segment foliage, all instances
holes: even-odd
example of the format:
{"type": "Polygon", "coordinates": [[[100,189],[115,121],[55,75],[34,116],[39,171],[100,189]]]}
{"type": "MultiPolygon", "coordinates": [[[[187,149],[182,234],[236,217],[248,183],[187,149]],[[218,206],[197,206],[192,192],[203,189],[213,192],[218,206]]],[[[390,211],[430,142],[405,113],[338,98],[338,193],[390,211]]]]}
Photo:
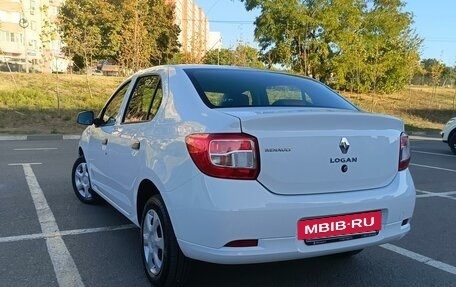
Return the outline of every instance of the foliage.
{"type": "Polygon", "coordinates": [[[99,12],[104,12],[99,8],[103,1],[81,0],[68,0],[62,6],[59,15],[59,24],[61,31],[61,36],[66,45],[66,53],[70,56],[78,56],[83,59],[84,65],[89,65],[94,57],[96,56],[102,45],[101,29],[102,17],[99,12]]]}
{"type": "Polygon", "coordinates": [[[254,68],[265,68],[264,64],[260,61],[260,56],[258,50],[254,48],[247,45],[241,44],[239,44],[235,49],[234,51],[233,64],[237,66],[242,66],[254,68]]]}
{"type": "Polygon", "coordinates": [[[41,48],[42,50],[43,59],[45,63],[50,63],[52,57],[51,53],[51,44],[54,40],[58,39],[58,29],[56,23],[50,19],[49,14],[49,6],[45,5],[41,5],[39,9],[43,17],[41,31],[40,35],[39,35],[42,46],[41,48]]]}
{"type": "Polygon", "coordinates": [[[174,12],[174,7],[162,0],[66,0],[61,9],[59,15],[62,39],[66,45],[66,53],[75,58],[75,62],[82,60],[84,66],[88,66],[95,60],[111,59],[122,64],[123,67],[134,71],[152,65],[166,63],[178,50],[179,45],[177,39],[180,30],[178,26],[173,24],[174,12]]]}
{"type": "Polygon", "coordinates": [[[439,80],[444,70],[444,65],[438,62],[438,63],[435,64],[431,66],[431,75],[433,82],[434,86],[437,86],[439,82],[439,80]]]}
{"type": "Polygon", "coordinates": [[[430,85],[435,86],[439,85],[444,86],[451,86],[456,84],[456,66],[451,67],[447,66],[439,60],[434,58],[421,59],[419,69],[415,73],[412,83],[418,85],[430,85]]]}
{"type": "Polygon", "coordinates": [[[255,68],[266,68],[260,59],[260,56],[258,50],[254,48],[244,44],[240,43],[235,49],[228,49],[224,48],[211,50],[207,52],[203,60],[203,64],[224,65],[228,65],[241,66],[255,68]]]}
{"type": "Polygon", "coordinates": [[[411,28],[413,19],[410,13],[402,11],[404,4],[401,0],[279,0],[275,1],[261,0],[242,0],[247,10],[258,8],[262,11],[255,21],[255,37],[261,49],[263,61],[270,67],[275,64],[280,64],[298,73],[317,78],[332,85],[337,88],[360,92],[366,91],[385,92],[397,91],[408,84],[418,65],[419,56],[418,51],[422,41],[411,28]]]}
{"type": "Polygon", "coordinates": [[[220,48],[222,49],[216,49],[208,51],[205,56],[203,60],[204,65],[205,64],[222,65],[233,65],[233,50],[225,48],[220,48]]]}

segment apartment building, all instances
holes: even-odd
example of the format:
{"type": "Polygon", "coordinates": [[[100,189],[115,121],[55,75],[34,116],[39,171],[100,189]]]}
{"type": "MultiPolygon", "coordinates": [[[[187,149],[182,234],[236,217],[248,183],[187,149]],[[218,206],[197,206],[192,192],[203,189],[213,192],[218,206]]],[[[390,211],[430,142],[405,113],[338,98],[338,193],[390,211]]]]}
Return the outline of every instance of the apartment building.
{"type": "MultiPolygon", "coordinates": [[[[5,70],[37,72],[65,72],[68,66],[68,62],[61,51],[62,43],[55,32],[51,39],[48,32],[52,30],[56,31],[55,21],[57,19],[59,8],[65,0],[0,0],[0,70],[5,70]]],[[[216,44],[209,30],[209,22],[203,10],[191,0],[165,0],[175,5],[175,23],[182,29],[178,39],[181,46],[181,52],[190,56],[196,61],[202,60],[207,50],[221,46],[221,38],[219,36],[216,44]]]]}
{"type": "Polygon", "coordinates": [[[205,54],[208,49],[210,29],[208,20],[202,8],[198,6],[191,0],[167,0],[167,2],[173,4],[175,7],[175,23],[180,27],[181,31],[178,39],[181,46],[181,53],[190,54],[197,59],[201,59],[205,54]]]}
{"type": "Polygon", "coordinates": [[[54,24],[58,14],[58,8],[64,0],[0,0],[0,63],[2,63],[2,69],[5,69],[5,63],[8,63],[7,68],[12,70],[32,72],[61,72],[66,71],[67,62],[61,53],[61,43],[59,39],[50,36],[46,33],[56,28],[54,24]]]}

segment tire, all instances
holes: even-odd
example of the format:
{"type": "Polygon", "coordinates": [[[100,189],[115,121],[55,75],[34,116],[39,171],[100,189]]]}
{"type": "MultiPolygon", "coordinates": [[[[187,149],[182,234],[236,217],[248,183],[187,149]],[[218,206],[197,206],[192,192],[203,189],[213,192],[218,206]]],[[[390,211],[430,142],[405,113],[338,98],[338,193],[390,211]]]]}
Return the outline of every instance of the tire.
{"type": "Polygon", "coordinates": [[[448,140],[448,144],[450,148],[454,155],[455,154],[456,156],[456,131],[453,131],[448,140]]]}
{"type": "Polygon", "coordinates": [[[96,204],[100,203],[101,199],[98,194],[92,190],[90,183],[90,179],[89,174],[87,168],[87,164],[84,157],[80,156],[75,162],[72,169],[72,181],[73,189],[78,199],[82,202],[88,204],[96,204]]]}
{"type": "Polygon", "coordinates": [[[180,249],[177,242],[167,210],[160,195],[155,195],[148,200],[143,211],[141,225],[141,242],[142,250],[141,255],[145,272],[149,280],[153,286],[183,286],[188,276],[190,264],[190,259],[185,256],[180,249]]]}
{"type": "Polygon", "coordinates": [[[350,251],[334,254],[333,256],[337,258],[349,258],[354,256],[358,254],[363,251],[363,249],[360,249],[356,250],[350,251]]]}

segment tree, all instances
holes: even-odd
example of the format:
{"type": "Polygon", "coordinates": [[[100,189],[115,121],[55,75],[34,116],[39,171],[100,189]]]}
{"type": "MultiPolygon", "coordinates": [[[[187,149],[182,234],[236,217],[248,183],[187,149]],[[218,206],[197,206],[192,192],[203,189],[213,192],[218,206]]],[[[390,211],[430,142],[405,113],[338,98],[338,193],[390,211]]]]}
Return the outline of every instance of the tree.
{"type": "Polygon", "coordinates": [[[447,66],[439,60],[434,58],[421,59],[419,69],[416,70],[414,76],[414,83],[419,84],[425,84],[435,86],[441,83],[442,86],[447,85],[451,85],[456,79],[456,66],[452,67],[447,66]]]}
{"type": "Polygon", "coordinates": [[[118,60],[125,68],[136,70],[147,67],[151,65],[157,65],[167,63],[179,49],[178,37],[180,30],[178,26],[173,23],[174,15],[174,7],[170,4],[166,4],[164,0],[108,0],[113,7],[118,7],[114,13],[118,19],[121,19],[121,27],[119,35],[121,44],[117,52],[113,57],[118,60]]]}
{"type": "Polygon", "coordinates": [[[81,59],[84,66],[91,64],[93,60],[111,59],[121,64],[125,68],[134,71],[152,65],[167,63],[178,50],[179,46],[177,38],[180,31],[178,26],[173,24],[174,14],[174,7],[162,0],[67,0],[61,8],[59,16],[62,38],[67,47],[66,52],[76,60],[81,59]]]}
{"type": "Polygon", "coordinates": [[[453,83],[456,78],[456,67],[449,67],[445,65],[444,64],[444,69],[443,69],[441,78],[442,82],[442,86],[450,85],[453,83]]]}
{"type": "Polygon", "coordinates": [[[259,42],[263,59],[267,61],[268,65],[279,64],[289,67],[295,72],[316,78],[333,84],[339,88],[361,91],[373,91],[390,92],[401,88],[408,83],[413,74],[413,70],[418,66],[418,50],[422,40],[417,37],[411,28],[412,14],[402,11],[404,5],[401,0],[279,0],[275,1],[261,0],[242,0],[247,10],[258,8],[262,11],[255,21],[255,39],[259,42]]]}
{"type": "Polygon", "coordinates": [[[434,88],[435,87],[438,85],[445,68],[445,65],[438,61],[436,62],[434,62],[430,68],[430,73],[432,80],[434,88]]]}
{"type": "Polygon", "coordinates": [[[265,68],[265,66],[260,59],[259,51],[256,49],[245,44],[239,43],[235,49],[229,49],[225,48],[212,50],[208,51],[203,59],[203,64],[224,65],[243,66],[247,67],[256,68],[265,68]]]}
{"type": "Polygon", "coordinates": [[[242,66],[254,68],[264,68],[265,66],[260,60],[260,56],[258,50],[250,46],[240,43],[239,43],[233,52],[233,64],[237,66],[242,66]]]}
{"type": "Polygon", "coordinates": [[[174,24],[173,20],[175,16],[174,15],[174,11],[175,7],[170,4],[165,4],[163,0],[159,1],[151,1],[156,3],[154,7],[156,9],[152,9],[152,14],[154,21],[154,25],[149,26],[150,31],[154,31],[157,32],[156,43],[156,49],[155,54],[152,55],[151,60],[152,65],[160,64],[165,64],[172,59],[173,55],[179,51],[180,45],[178,41],[178,36],[181,31],[178,25],[174,24]],[[153,55],[158,55],[154,57],[153,55]]]}
{"type": "Polygon", "coordinates": [[[51,47],[52,42],[58,39],[58,29],[55,21],[51,21],[48,12],[49,8],[47,5],[43,5],[39,7],[42,16],[44,16],[40,35],[39,35],[41,43],[41,49],[44,62],[46,66],[50,65],[50,71],[53,71],[52,63],[50,63],[54,55],[52,54],[51,47]]]}
{"type": "Polygon", "coordinates": [[[203,59],[203,63],[205,64],[220,65],[233,65],[232,58],[233,60],[233,50],[225,48],[220,48],[222,49],[216,49],[208,51],[203,59]]]}
{"type": "Polygon", "coordinates": [[[59,15],[59,26],[61,30],[61,36],[66,45],[65,52],[69,55],[78,57],[82,59],[82,65],[86,66],[90,65],[93,59],[100,50],[101,52],[102,43],[101,22],[104,20],[100,16],[100,11],[102,11],[103,1],[99,0],[67,0],[62,6],[59,15]]]}
{"type": "Polygon", "coordinates": [[[147,4],[148,0],[124,0],[120,5],[122,11],[121,15],[122,21],[122,34],[121,38],[124,40],[120,48],[118,57],[119,61],[124,68],[131,69],[134,71],[144,68],[150,65],[150,57],[153,48],[153,44],[149,38],[149,35],[147,27],[149,20],[150,13],[149,10],[150,8],[147,4]]]}
{"type": "Polygon", "coordinates": [[[408,84],[418,66],[419,60],[418,49],[422,42],[415,34],[411,26],[413,22],[411,13],[401,11],[405,5],[401,0],[373,0],[368,2],[373,6],[365,9],[363,37],[367,46],[367,61],[370,86],[370,90],[384,92],[391,92],[399,90],[408,84]]]}

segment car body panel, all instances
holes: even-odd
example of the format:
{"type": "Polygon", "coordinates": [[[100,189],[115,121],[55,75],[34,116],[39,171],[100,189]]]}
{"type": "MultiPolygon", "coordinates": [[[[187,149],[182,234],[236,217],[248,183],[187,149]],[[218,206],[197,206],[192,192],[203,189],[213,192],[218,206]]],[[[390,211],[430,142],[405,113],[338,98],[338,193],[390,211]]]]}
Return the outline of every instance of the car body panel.
{"type": "Polygon", "coordinates": [[[455,117],[453,118],[452,118],[446,123],[441,132],[442,140],[444,143],[448,143],[449,137],[449,136],[453,134],[453,132],[456,132],[456,117],[455,117]]]}
{"type": "Polygon", "coordinates": [[[237,116],[241,119],[242,131],[258,138],[260,147],[261,171],[258,180],[273,193],[282,194],[298,194],[327,193],[355,190],[360,190],[385,186],[391,182],[398,171],[397,166],[399,155],[399,142],[400,132],[403,128],[402,122],[394,118],[351,111],[344,111],[315,109],[294,111],[287,109],[286,113],[279,111],[263,110],[259,109],[256,113],[231,110],[229,114],[237,116]],[[341,139],[347,140],[347,150],[345,154],[340,148],[341,139]],[[342,171],[342,166],[346,166],[346,170],[342,171]],[[379,151],[384,155],[379,157],[379,151]]]}
{"type": "MultiPolygon", "coordinates": [[[[200,96],[184,70],[209,68],[205,66],[178,65],[156,67],[139,72],[126,80],[130,85],[113,126],[90,126],[82,133],[80,148],[86,157],[93,189],[134,223],[139,226],[137,206],[139,186],[146,180],[154,184],[166,205],[179,246],[187,257],[219,263],[242,263],[265,262],[309,257],[358,249],[400,238],[408,232],[415,202],[415,189],[408,169],[398,172],[399,150],[399,139],[403,129],[402,122],[392,117],[372,115],[359,111],[333,109],[290,107],[210,108],[200,96]],[[213,178],[202,173],[189,155],[185,141],[187,136],[199,133],[247,133],[259,138],[261,171],[257,180],[240,180],[213,178]],[[300,219],[372,211],[382,210],[383,228],[377,236],[309,247],[297,239],[297,223],[300,219]],[[163,92],[163,98],[158,112],[151,121],[129,124],[122,122],[130,95],[138,78],[147,75],[160,75],[163,92]],[[340,141],[345,137],[350,143],[347,157],[358,157],[361,165],[349,164],[348,173],[341,172],[341,163],[331,164],[330,159],[341,158],[340,141]],[[243,248],[224,247],[229,241],[258,238],[260,246],[243,248]],[[264,148],[287,147],[294,140],[290,147],[298,153],[281,157],[282,153],[266,153],[264,148]],[[140,146],[139,150],[131,148],[137,141],[140,146]],[[104,148],[101,142],[106,136],[108,140],[104,148]],[[298,177],[302,172],[308,172],[308,177],[298,177]],[[300,157],[306,158],[301,164],[300,157]],[[286,178],[294,172],[293,177],[286,178]]],[[[213,69],[238,70],[232,67],[209,67],[213,69]]]]}
{"type": "Polygon", "coordinates": [[[182,250],[187,256],[201,260],[217,263],[251,263],[269,261],[274,261],[275,256],[282,256],[283,260],[309,257],[337,252],[342,252],[355,246],[362,241],[360,248],[376,245],[404,236],[410,229],[410,223],[402,225],[403,220],[411,218],[413,214],[416,192],[408,170],[398,173],[394,180],[386,187],[375,189],[342,193],[284,196],[266,192],[259,182],[249,181],[235,181],[229,186],[223,186],[219,180],[205,176],[195,178],[189,186],[193,186],[192,191],[184,187],[165,195],[173,222],[182,250]],[[307,247],[302,240],[297,240],[297,223],[301,219],[347,214],[375,210],[382,210],[382,229],[378,236],[307,247]],[[223,246],[228,242],[239,239],[260,239],[259,248],[229,248],[223,246]],[[278,254],[282,247],[288,254],[278,254]],[[199,254],[203,249],[206,254],[199,254]]]}

